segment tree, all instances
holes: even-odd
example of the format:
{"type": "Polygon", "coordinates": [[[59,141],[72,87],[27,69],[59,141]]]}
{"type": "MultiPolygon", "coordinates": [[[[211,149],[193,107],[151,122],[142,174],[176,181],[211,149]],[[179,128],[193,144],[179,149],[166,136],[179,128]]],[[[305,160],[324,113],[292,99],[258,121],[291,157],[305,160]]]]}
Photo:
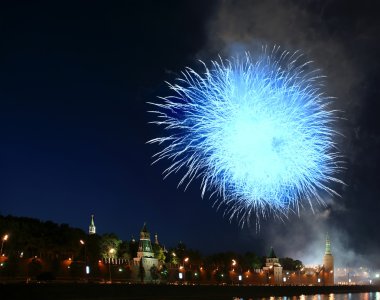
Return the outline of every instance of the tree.
{"type": "Polygon", "coordinates": [[[118,257],[122,258],[123,259],[129,260],[131,259],[129,243],[130,242],[124,241],[120,244],[118,251],[118,257]]]}
{"type": "Polygon", "coordinates": [[[179,261],[177,256],[175,255],[171,255],[171,258],[170,263],[172,263],[174,265],[178,265],[179,261]]]}
{"type": "Polygon", "coordinates": [[[90,277],[97,277],[100,275],[99,262],[98,264],[99,258],[102,258],[100,246],[101,242],[101,238],[98,234],[93,234],[88,236],[86,240],[85,249],[87,257],[86,256],[87,262],[87,263],[90,267],[90,277]]]}
{"type": "Polygon", "coordinates": [[[187,249],[186,253],[186,257],[189,257],[189,263],[190,265],[194,265],[198,266],[202,265],[203,261],[203,258],[200,252],[196,250],[191,249],[187,249]]]}
{"type": "Polygon", "coordinates": [[[157,258],[159,262],[159,263],[163,264],[165,262],[166,256],[163,249],[158,245],[154,245],[153,248],[155,256],[155,258],[157,258]]]}
{"type": "Polygon", "coordinates": [[[59,225],[50,221],[42,222],[36,219],[23,217],[18,217],[8,216],[4,217],[0,215],[0,236],[3,236],[3,233],[10,233],[10,238],[6,244],[7,253],[20,257],[39,257],[48,265],[55,259],[61,260],[70,257],[74,257],[78,255],[81,250],[79,239],[85,239],[86,233],[81,229],[69,227],[66,223],[59,225]]]}
{"type": "Polygon", "coordinates": [[[262,266],[262,259],[254,253],[252,252],[246,252],[244,256],[244,264],[247,268],[252,269],[260,269],[262,266]]]}
{"type": "Polygon", "coordinates": [[[138,244],[132,236],[131,242],[130,240],[129,245],[129,251],[131,258],[133,258],[137,257],[138,248],[138,244]]]}
{"type": "Polygon", "coordinates": [[[100,252],[102,257],[105,258],[113,258],[118,252],[120,244],[121,246],[122,241],[114,234],[105,234],[101,237],[100,244],[100,252]],[[113,251],[110,250],[114,249],[113,250],[113,251]]]}
{"type": "Polygon", "coordinates": [[[187,249],[186,245],[182,242],[180,241],[177,246],[175,250],[176,256],[181,260],[183,260],[185,257],[186,249],[187,249]]]}
{"type": "Polygon", "coordinates": [[[299,260],[293,260],[292,258],[286,257],[285,258],[281,258],[279,259],[280,263],[282,266],[284,270],[295,271],[299,270],[303,268],[303,263],[299,260]]]}

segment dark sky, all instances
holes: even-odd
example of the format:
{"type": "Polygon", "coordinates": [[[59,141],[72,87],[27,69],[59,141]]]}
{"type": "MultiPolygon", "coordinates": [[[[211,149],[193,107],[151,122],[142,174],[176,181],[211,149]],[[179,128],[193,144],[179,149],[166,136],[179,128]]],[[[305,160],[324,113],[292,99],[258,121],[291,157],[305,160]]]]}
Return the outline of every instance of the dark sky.
{"type": "Polygon", "coordinates": [[[274,246],[279,256],[290,256],[308,261],[318,260],[323,253],[323,237],[329,231],[338,263],[349,264],[360,261],[368,264],[380,249],[378,218],[380,210],[380,176],[377,168],[380,164],[379,78],[380,28],[379,7],[372,1],[156,1],[113,1],[34,2],[4,1],[0,3],[0,214],[24,216],[64,223],[87,230],[91,212],[95,214],[98,233],[114,232],[124,239],[136,236],[145,220],[151,232],[157,232],[162,243],[172,247],[180,241],[205,253],[226,250],[267,252],[268,247],[274,246]],[[199,185],[193,184],[189,190],[177,189],[179,174],[163,180],[161,175],[166,163],[151,166],[151,156],[159,149],[145,143],[159,134],[159,129],[149,124],[148,102],[169,94],[164,81],[173,81],[185,66],[199,68],[198,59],[215,59],[217,54],[230,55],[237,49],[251,50],[262,44],[279,45],[288,50],[300,49],[314,60],[328,77],[327,92],[337,98],[336,105],[346,114],[338,129],[345,135],[338,144],[345,156],[347,170],[341,176],[348,186],[336,188],[343,197],[326,200],[328,207],[317,207],[313,215],[307,207],[297,216],[293,216],[283,222],[271,219],[262,222],[260,233],[254,228],[241,229],[235,221],[231,222],[212,206],[212,201],[200,197],[199,185]]]}

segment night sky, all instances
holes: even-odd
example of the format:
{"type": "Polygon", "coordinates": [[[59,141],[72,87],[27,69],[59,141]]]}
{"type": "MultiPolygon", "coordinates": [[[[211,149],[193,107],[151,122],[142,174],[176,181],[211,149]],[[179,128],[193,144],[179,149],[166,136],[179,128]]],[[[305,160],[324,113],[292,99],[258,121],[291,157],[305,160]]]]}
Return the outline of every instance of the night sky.
{"type": "Polygon", "coordinates": [[[380,208],[380,89],[380,29],[379,6],[372,1],[153,1],[104,1],[35,1],[1,1],[0,10],[0,214],[30,217],[62,223],[88,230],[90,215],[94,213],[98,233],[115,232],[122,240],[137,236],[145,221],[152,233],[158,232],[160,241],[168,247],[182,241],[189,247],[206,253],[231,250],[240,252],[253,251],[264,256],[272,245],[279,256],[289,256],[308,262],[321,263],[326,231],[330,234],[332,249],[338,264],[345,265],[363,264],[380,266],[380,261],[376,257],[380,250],[379,218],[380,208]],[[195,182],[187,191],[177,186],[181,173],[163,180],[161,173],[166,166],[165,162],[151,166],[152,156],[159,148],[145,143],[160,134],[160,129],[148,124],[150,120],[148,101],[158,101],[157,97],[169,94],[165,81],[173,82],[187,65],[202,72],[199,59],[207,61],[220,55],[228,57],[241,49],[251,51],[263,45],[278,45],[287,50],[302,50],[326,76],[326,93],[337,98],[335,104],[345,117],[337,124],[344,137],[337,141],[344,156],[346,170],[339,176],[347,185],[335,187],[342,197],[326,198],[327,207],[316,207],[313,214],[307,204],[300,214],[283,221],[270,218],[261,222],[261,229],[257,233],[255,226],[240,228],[238,223],[223,216],[223,211],[212,207],[213,201],[200,196],[199,183],[195,182]]]}

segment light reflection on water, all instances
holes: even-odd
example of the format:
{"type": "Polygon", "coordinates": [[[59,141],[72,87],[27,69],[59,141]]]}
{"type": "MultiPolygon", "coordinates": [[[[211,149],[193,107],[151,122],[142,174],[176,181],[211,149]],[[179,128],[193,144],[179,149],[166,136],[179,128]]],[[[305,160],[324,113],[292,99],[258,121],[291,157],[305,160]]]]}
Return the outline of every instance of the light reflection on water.
{"type": "Polygon", "coordinates": [[[290,296],[292,297],[287,296],[279,297],[265,297],[259,298],[255,297],[251,298],[239,298],[237,297],[232,300],[380,300],[380,292],[371,292],[367,293],[357,293],[335,294],[326,294],[310,295],[290,296]]]}

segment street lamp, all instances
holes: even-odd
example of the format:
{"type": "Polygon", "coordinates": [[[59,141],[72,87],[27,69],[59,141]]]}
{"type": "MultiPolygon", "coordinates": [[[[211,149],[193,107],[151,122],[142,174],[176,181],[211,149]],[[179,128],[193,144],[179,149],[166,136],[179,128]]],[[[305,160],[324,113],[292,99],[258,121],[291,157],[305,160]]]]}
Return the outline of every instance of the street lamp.
{"type": "Polygon", "coordinates": [[[82,240],[79,241],[82,246],[84,246],[84,257],[83,261],[85,265],[87,262],[87,258],[86,247],[86,243],[82,240]]]}
{"type": "Polygon", "coordinates": [[[113,254],[117,251],[113,248],[112,247],[109,251],[109,257],[112,258],[113,258],[113,254]]]}
{"type": "Polygon", "coordinates": [[[234,283],[234,277],[235,271],[235,267],[237,264],[236,260],[234,258],[233,260],[232,258],[231,269],[230,278],[233,285],[234,283]]]}
{"type": "Polygon", "coordinates": [[[189,260],[189,257],[187,257],[183,259],[183,267],[182,265],[183,269],[185,269],[185,262],[186,264],[189,260]]]}
{"type": "Polygon", "coordinates": [[[85,241],[83,241],[82,239],[79,241],[82,246],[84,246],[84,256],[83,260],[84,268],[84,274],[85,274],[84,276],[89,273],[89,267],[87,265],[87,249],[85,241]]]}
{"type": "Polygon", "coordinates": [[[4,254],[3,253],[3,248],[4,242],[8,240],[9,235],[7,234],[5,234],[2,239],[1,250],[0,251],[0,255],[4,254]]]}
{"type": "Polygon", "coordinates": [[[109,280],[110,284],[112,282],[111,269],[111,258],[116,251],[114,248],[111,248],[109,251],[109,280]]]}
{"type": "Polygon", "coordinates": [[[187,257],[183,259],[183,266],[180,268],[183,268],[184,276],[183,275],[184,279],[183,277],[184,280],[186,276],[185,275],[186,272],[185,267],[185,263],[189,261],[189,257],[187,257]]]}
{"type": "Polygon", "coordinates": [[[235,259],[232,259],[232,266],[235,267],[237,263],[235,259]]]}

